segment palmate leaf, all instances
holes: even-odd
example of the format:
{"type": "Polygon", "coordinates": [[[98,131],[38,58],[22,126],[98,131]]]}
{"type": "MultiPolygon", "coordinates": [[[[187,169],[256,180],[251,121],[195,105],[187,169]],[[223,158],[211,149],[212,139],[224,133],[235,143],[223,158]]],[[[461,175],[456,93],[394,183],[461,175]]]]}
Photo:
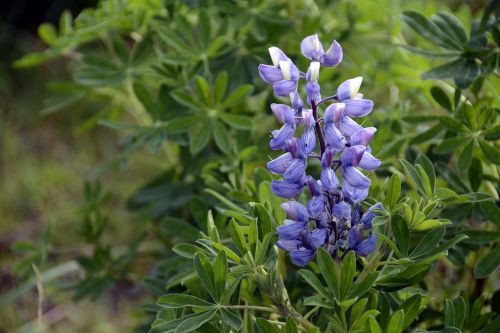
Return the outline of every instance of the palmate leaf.
{"type": "Polygon", "coordinates": [[[197,297],[191,295],[183,294],[169,294],[162,296],[158,299],[157,304],[162,307],[169,308],[181,308],[186,307],[207,308],[214,307],[215,304],[207,302],[197,297]]]}
{"type": "Polygon", "coordinates": [[[481,74],[481,68],[479,64],[473,59],[469,59],[463,62],[459,70],[454,77],[456,85],[460,88],[464,89],[470,86],[481,74]]]}
{"type": "Polygon", "coordinates": [[[422,80],[431,79],[443,79],[454,78],[455,76],[461,68],[465,60],[460,58],[453,61],[449,62],[437,67],[433,68],[426,72],[421,75],[422,80]]]}
{"type": "Polygon", "coordinates": [[[461,50],[461,46],[459,42],[454,41],[447,33],[442,31],[438,25],[434,22],[428,19],[420,13],[413,11],[403,11],[403,20],[416,32],[423,37],[432,42],[440,46],[448,49],[461,50]]]}

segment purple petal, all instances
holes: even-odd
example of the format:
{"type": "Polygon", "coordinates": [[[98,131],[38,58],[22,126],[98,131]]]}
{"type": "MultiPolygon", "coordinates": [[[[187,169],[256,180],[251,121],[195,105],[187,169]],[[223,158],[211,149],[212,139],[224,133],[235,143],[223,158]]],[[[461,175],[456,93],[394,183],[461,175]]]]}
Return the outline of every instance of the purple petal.
{"type": "Polygon", "coordinates": [[[317,196],[321,195],[321,189],[320,185],[313,177],[309,175],[306,179],[306,183],[309,189],[311,196],[317,196]]]}
{"type": "Polygon", "coordinates": [[[299,239],[292,239],[294,240],[286,239],[281,239],[276,242],[276,244],[277,246],[282,249],[289,252],[289,251],[296,250],[302,245],[302,241],[299,239]]]}
{"type": "Polygon", "coordinates": [[[348,247],[351,249],[354,249],[358,244],[361,240],[362,235],[361,234],[360,229],[355,226],[349,230],[347,238],[348,247]]]}
{"type": "Polygon", "coordinates": [[[345,198],[353,202],[353,203],[357,203],[363,201],[368,195],[368,188],[359,188],[359,189],[354,187],[347,182],[344,182],[342,189],[345,198]]]}
{"type": "Polygon", "coordinates": [[[283,75],[280,69],[276,67],[263,64],[260,64],[258,68],[259,72],[260,75],[263,80],[269,83],[274,83],[283,80],[283,75]]]}
{"type": "Polygon", "coordinates": [[[295,115],[294,110],[287,105],[283,104],[279,104],[273,103],[272,105],[271,103],[271,108],[274,115],[275,115],[279,122],[283,123],[285,122],[290,123],[294,123],[295,121],[295,115]]]}
{"type": "Polygon", "coordinates": [[[355,168],[351,166],[347,166],[342,168],[343,170],[343,174],[345,181],[354,187],[359,188],[367,188],[370,186],[371,182],[368,178],[355,168]]]}
{"type": "Polygon", "coordinates": [[[342,164],[344,167],[351,166],[357,166],[360,162],[366,150],[366,147],[361,145],[356,145],[345,149],[340,159],[342,164]]]}
{"type": "Polygon", "coordinates": [[[301,52],[304,56],[305,57],[311,60],[315,61],[319,60],[324,53],[323,47],[316,33],[303,39],[301,43],[301,52]]]}
{"type": "Polygon", "coordinates": [[[328,106],[325,111],[324,118],[324,119],[326,123],[330,123],[339,121],[343,116],[344,118],[345,104],[343,103],[335,103],[328,106]]]}
{"type": "Polygon", "coordinates": [[[366,257],[367,256],[374,251],[377,241],[376,235],[372,233],[368,238],[364,240],[355,247],[354,250],[357,255],[360,256],[366,257]]]}
{"type": "Polygon", "coordinates": [[[298,266],[303,267],[307,265],[312,259],[313,261],[316,251],[314,250],[310,250],[302,247],[302,248],[290,252],[290,256],[293,263],[298,266]]]}
{"type": "Polygon", "coordinates": [[[273,138],[270,141],[270,148],[274,150],[281,149],[286,142],[288,140],[292,138],[295,132],[296,127],[294,122],[293,124],[285,123],[281,128],[280,130],[274,131],[272,133],[273,138]]]}
{"type": "Polygon", "coordinates": [[[341,47],[339,43],[335,40],[334,39],[331,46],[326,52],[320,59],[321,64],[327,67],[333,67],[340,63],[342,60],[343,56],[343,52],[341,47]]]}
{"type": "Polygon", "coordinates": [[[332,209],[332,215],[338,220],[342,220],[342,219],[346,220],[350,220],[351,216],[351,206],[347,203],[343,201],[341,201],[333,206],[332,209]]]}
{"type": "Polygon", "coordinates": [[[294,160],[292,156],[292,155],[288,152],[271,161],[267,163],[267,167],[270,172],[276,174],[283,174],[294,160]]]}
{"type": "Polygon", "coordinates": [[[311,217],[316,218],[323,212],[325,205],[325,203],[322,196],[318,195],[319,196],[314,196],[308,201],[307,205],[307,209],[311,217]]]}
{"type": "Polygon", "coordinates": [[[350,142],[351,146],[358,145],[364,145],[364,146],[368,145],[371,140],[373,136],[377,130],[375,127],[366,127],[368,128],[363,128],[355,132],[350,138],[350,142]]]}
{"type": "Polygon", "coordinates": [[[290,93],[290,97],[292,106],[294,110],[298,110],[302,108],[303,108],[304,104],[300,96],[297,91],[296,89],[294,92],[290,93]]]}
{"type": "Polygon", "coordinates": [[[320,85],[316,82],[312,81],[308,81],[306,84],[306,89],[307,101],[309,105],[313,101],[317,101],[321,100],[320,89],[320,85]]]}
{"type": "Polygon", "coordinates": [[[373,170],[379,167],[381,163],[381,161],[372,156],[369,152],[365,152],[359,162],[358,166],[366,170],[373,170]]]}
{"type": "Polygon", "coordinates": [[[304,146],[304,150],[305,154],[309,154],[309,153],[313,152],[316,144],[316,138],[314,128],[309,128],[305,130],[303,136],[302,134],[301,141],[303,142],[304,146]]]}
{"type": "Polygon", "coordinates": [[[302,191],[303,187],[301,184],[293,183],[282,180],[273,180],[271,186],[273,193],[278,196],[289,199],[298,196],[302,191]]]}
{"type": "Polygon", "coordinates": [[[325,139],[328,146],[336,151],[339,151],[344,148],[345,144],[344,136],[342,134],[333,123],[327,123],[325,127],[325,139]]]}
{"type": "Polygon", "coordinates": [[[288,58],[282,50],[276,47],[272,47],[268,49],[269,52],[274,66],[277,67],[278,67],[280,61],[291,61],[290,58],[288,58]]]}
{"type": "Polygon", "coordinates": [[[277,234],[279,235],[280,239],[300,239],[300,235],[301,231],[305,229],[308,223],[299,221],[285,220],[285,224],[277,227],[277,234]]]}
{"type": "Polygon", "coordinates": [[[363,127],[350,118],[346,116],[344,116],[339,120],[337,124],[336,124],[341,133],[349,137],[358,131],[363,128],[363,127]]]}
{"type": "Polygon", "coordinates": [[[327,230],[325,229],[314,229],[316,230],[306,232],[302,239],[305,247],[311,249],[316,249],[320,247],[325,243],[327,234],[327,230]]]}
{"type": "Polygon", "coordinates": [[[296,90],[297,86],[297,82],[296,81],[288,80],[283,80],[273,84],[273,86],[274,92],[276,96],[287,96],[291,93],[296,90]]]}
{"type": "Polygon", "coordinates": [[[373,102],[372,100],[362,99],[348,99],[343,101],[344,104],[345,102],[345,113],[347,116],[354,117],[360,117],[368,115],[372,110],[373,108],[373,102]]]}
{"type": "Polygon", "coordinates": [[[313,113],[311,109],[305,109],[303,110],[302,111],[302,116],[304,125],[308,128],[311,128],[315,126],[315,121],[313,115],[313,113]]]}
{"type": "Polygon", "coordinates": [[[384,208],[382,204],[381,203],[377,203],[369,208],[364,214],[360,220],[359,223],[363,225],[365,229],[370,229],[372,226],[372,220],[376,217],[381,215],[378,213],[372,212],[376,209],[380,210],[384,210],[384,208]]]}
{"type": "Polygon", "coordinates": [[[322,170],[320,178],[322,188],[330,192],[338,188],[339,184],[338,178],[337,177],[334,171],[330,168],[326,168],[322,170]]]}
{"type": "Polygon", "coordinates": [[[290,219],[295,220],[306,222],[309,220],[309,214],[305,206],[300,203],[296,201],[289,201],[282,203],[280,207],[282,208],[290,219]]]}
{"type": "Polygon", "coordinates": [[[338,88],[337,91],[337,96],[338,100],[342,102],[345,100],[355,98],[358,93],[363,78],[361,77],[358,77],[344,81],[338,88]]]}
{"type": "Polygon", "coordinates": [[[305,179],[305,174],[306,164],[305,159],[295,159],[290,165],[287,169],[285,173],[283,175],[284,180],[295,183],[301,183],[304,177],[305,179]]]}
{"type": "Polygon", "coordinates": [[[332,163],[333,156],[334,156],[336,152],[334,149],[330,148],[326,148],[326,149],[321,158],[321,165],[322,169],[326,169],[331,167],[332,163]]]}

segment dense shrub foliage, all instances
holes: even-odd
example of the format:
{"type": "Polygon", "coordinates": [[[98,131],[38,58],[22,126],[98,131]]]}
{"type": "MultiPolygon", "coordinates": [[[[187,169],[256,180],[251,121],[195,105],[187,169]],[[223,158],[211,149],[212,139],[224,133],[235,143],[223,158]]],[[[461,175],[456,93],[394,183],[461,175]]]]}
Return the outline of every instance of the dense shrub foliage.
{"type": "Polygon", "coordinates": [[[500,298],[497,267],[500,263],[499,167],[500,163],[499,81],[498,72],[500,37],[497,0],[472,13],[465,5],[455,14],[442,4],[383,1],[210,1],[100,1],[96,9],[87,9],[74,18],[66,11],[57,26],[45,22],[38,30],[48,49],[28,54],[13,64],[20,69],[65,59],[71,78],[51,85],[53,91],[42,112],[69,111],[76,103],[93,109],[84,126],[103,126],[120,134],[120,153],[96,168],[92,181],[85,184],[85,201],[77,228],[87,251],[68,258],[49,258],[50,234],[48,227],[39,244],[17,243],[25,258],[17,264],[17,275],[27,280],[24,288],[0,297],[0,305],[8,305],[29,289],[33,263],[58,279],[72,258],[83,274],[62,292],[70,292],[77,298],[97,298],[124,281],[143,284],[150,293],[142,308],[152,316],[138,331],[148,332],[492,332],[500,326],[500,298]],[[164,159],[163,170],[134,192],[126,204],[137,220],[120,221],[120,227],[139,231],[117,252],[109,222],[114,212],[101,209],[108,198],[98,179],[113,171],[127,177],[127,161],[140,150],[164,159]],[[145,248],[150,250],[154,267],[139,266],[137,258],[145,248]]]}

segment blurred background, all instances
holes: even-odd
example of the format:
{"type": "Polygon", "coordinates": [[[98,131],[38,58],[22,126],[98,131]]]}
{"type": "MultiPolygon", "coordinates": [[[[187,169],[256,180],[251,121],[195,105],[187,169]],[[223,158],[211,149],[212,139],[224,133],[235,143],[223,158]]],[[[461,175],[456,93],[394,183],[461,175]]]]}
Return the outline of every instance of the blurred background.
{"type": "MultiPolygon", "coordinates": [[[[94,182],[98,177],[106,199],[103,208],[110,216],[109,228],[104,238],[113,245],[112,251],[119,253],[141,228],[141,218],[129,209],[128,201],[135,191],[150,180],[152,175],[160,173],[165,165],[164,157],[141,149],[127,156],[126,164],[114,165],[101,173],[102,167],[122,151],[117,133],[96,125],[103,102],[97,99],[84,99],[67,106],[59,105],[56,112],[50,99],[52,88],[59,88],[72,77],[68,58],[58,58],[35,68],[15,69],[11,63],[27,53],[44,50],[46,46],[38,37],[38,26],[44,22],[57,23],[62,12],[68,9],[76,18],[84,8],[95,7],[98,1],[89,0],[29,1],[1,1],[0,8],[0,294],[0,332],[32,332],[37,320],[39,294],[43,294],[43,310],[51,332],[145,332],[152,317],[140,309],[140,305],[156,298],[144,287],[143,280],[152,271],[154,256],[134,257],[132,273],[102,288],[106,291],[99,297],[80,297],[69,291],[83,273],[73,259],[92,251],[81,242],[81,221],[86,214],[84,181],[94,182]],[[31,263],[46,263],[43,270],[47,274],[42,293],[36,289],[37,269],[31,263]]],[[[394,46],[395,41],[401,41],[402,27],[400,15],[402,10],[410,8],[429,15],[441,10],[453,12],[467,28],[471,19],[478,17],[487,4],[486,0],[400,1],[344,0],[329,6],[328,14],[339,18],[326,28],[338,27],[344,34],[344,54],[348,57],[346,73],[363,73],[371,86],[370,94],[382,110],[381,115],[406,107],[431,106],[424,98],[431,83],[416,82],[421,73],[437,61],[411,55],[394,46]]],[[[310,5],[312,15],[320,15],[321,1],[303,0],[301,15],[289,17],[297,28],[299,21],[309,22],[305,15],[310,5]]],[[[307,32],[294,31],[294,37],[313,33],[306,27],[307,32]]],[[[150,248],[157,248],[158,244],[153,241],[146,245],[150,248]]],[[[256,66],[251,76],[257,78],[256,66]]],[[[197,1],[185,1],[195,6],[197,1]]]]}

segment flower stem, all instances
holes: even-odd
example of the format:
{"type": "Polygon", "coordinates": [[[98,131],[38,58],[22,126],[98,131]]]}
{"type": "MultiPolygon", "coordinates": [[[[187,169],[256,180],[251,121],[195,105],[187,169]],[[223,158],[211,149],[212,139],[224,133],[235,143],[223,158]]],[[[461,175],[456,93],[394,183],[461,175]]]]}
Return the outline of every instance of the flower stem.
{"type": "Polygon", "coordinates": [[[320,144],[321,153],[321,157],[325,151],[326,147],[325,142],[323,135],[322,129],[320,125],[318,120],[317,107],[316,103],[313,99],[311,102],[313,114],[313,116],[315,120],[315,130],[318,137],[318,140],[320,144]]]}
{"type": "Polygon", "coordinates": [[[316,105],[317,106],[319,106],[321,104],[331,100],[337,100],[338,102],[338,98],[337,95],[333,95],[335,96],[331,96],[323,99],[319,101],[316,105]]]}

